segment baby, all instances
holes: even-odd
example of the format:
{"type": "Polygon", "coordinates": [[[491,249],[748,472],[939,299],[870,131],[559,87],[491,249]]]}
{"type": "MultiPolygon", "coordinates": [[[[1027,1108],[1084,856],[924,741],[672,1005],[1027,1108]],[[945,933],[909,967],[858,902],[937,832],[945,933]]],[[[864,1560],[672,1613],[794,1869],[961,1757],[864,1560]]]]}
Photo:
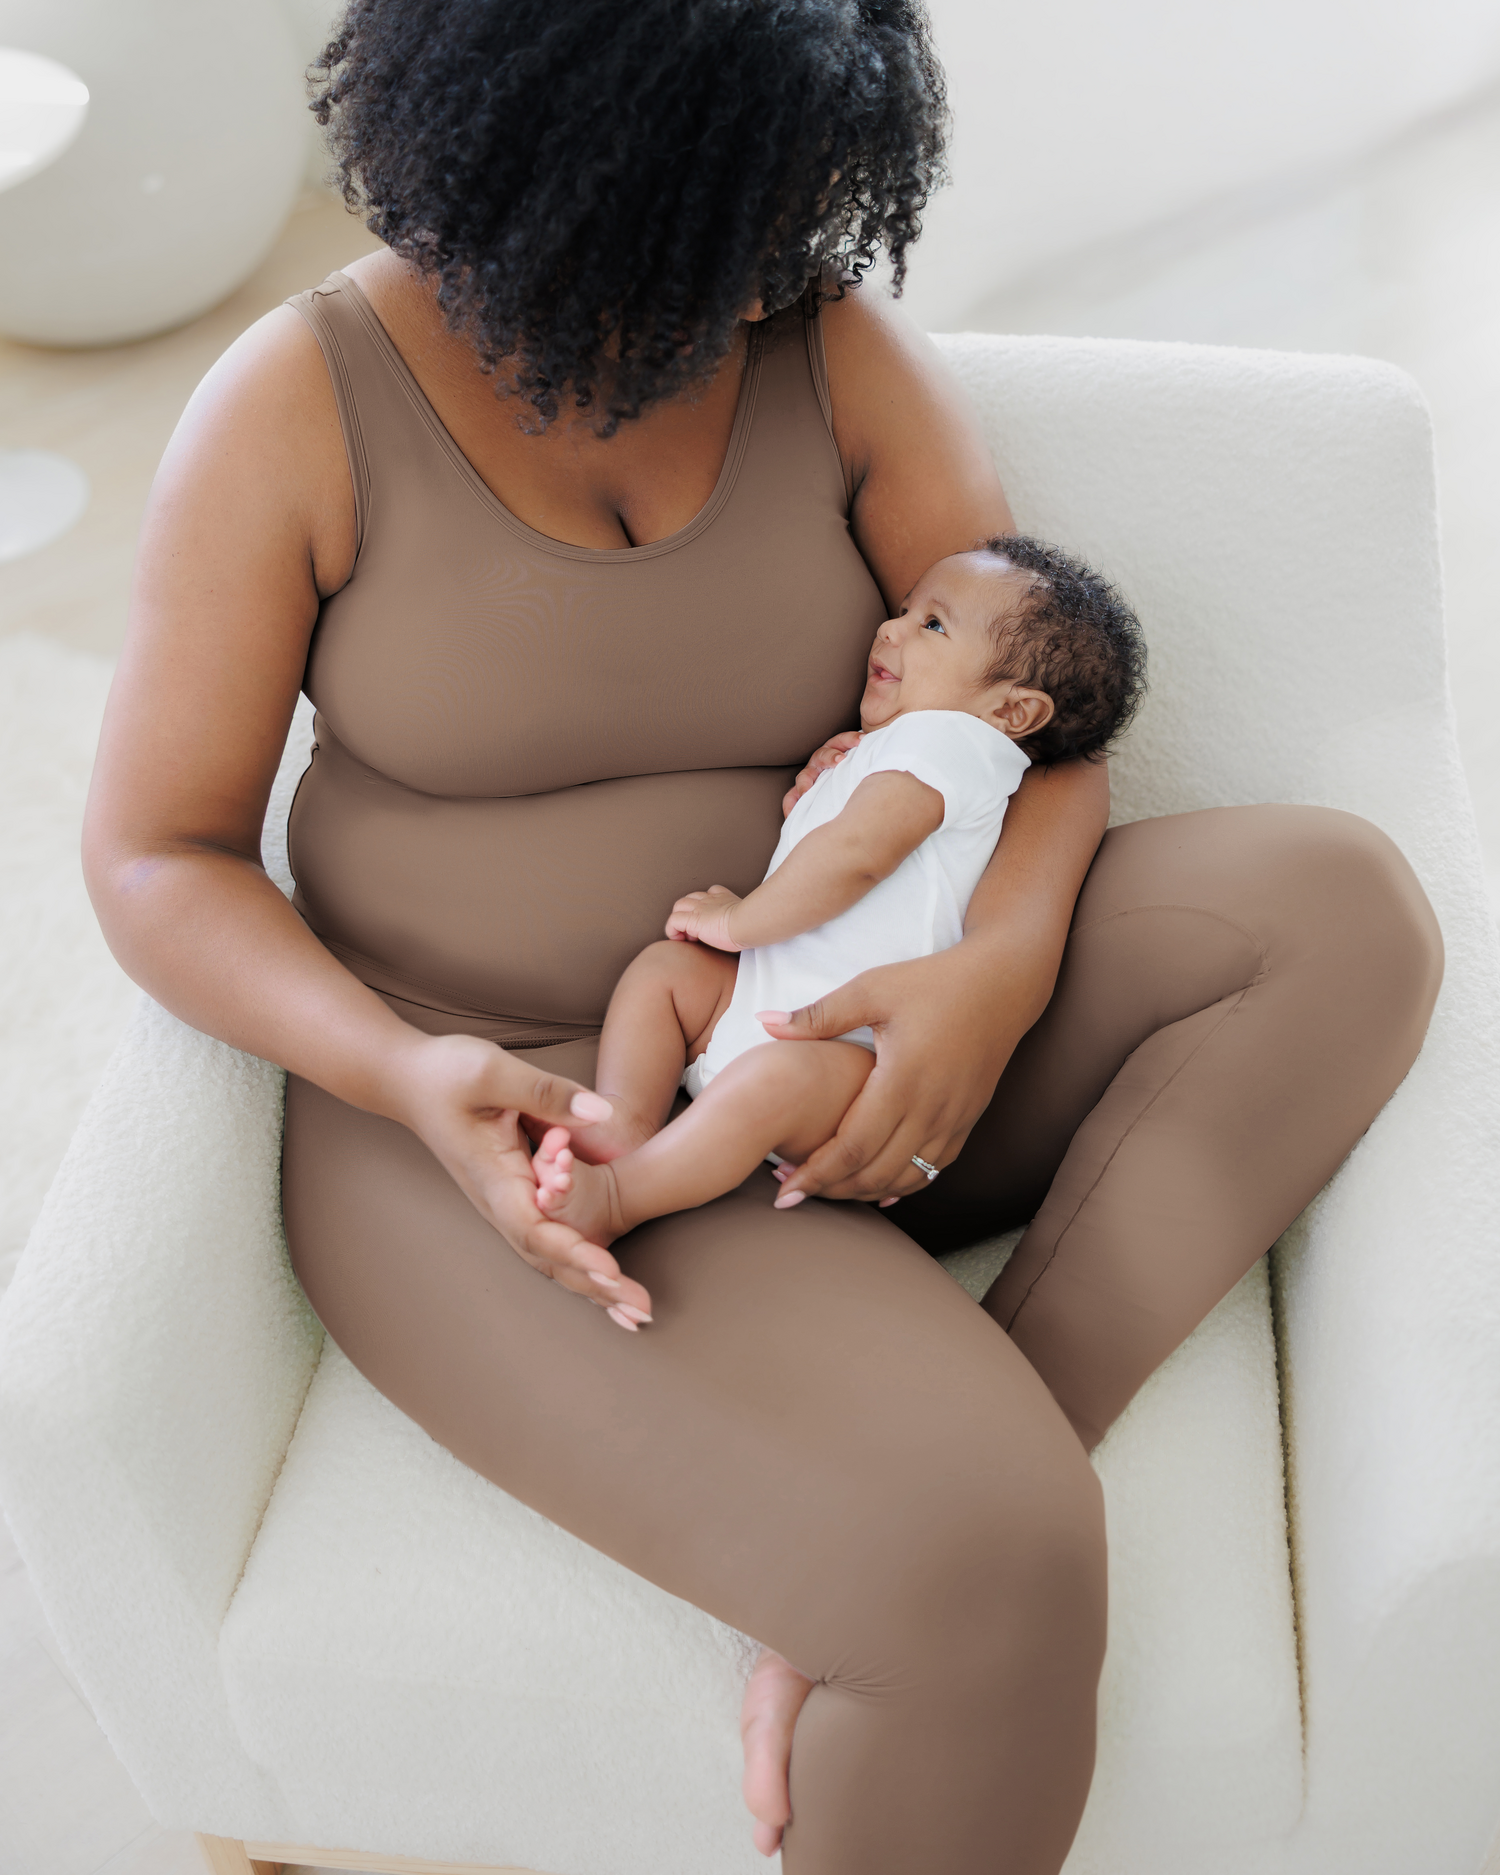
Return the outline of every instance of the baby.
{"type": "MultiPolygon", "coordinates": [[[[601,1036],[596,1085],[616,1110],[573,1148],[567,1128],[549,1129],[532,1159],[539,1208],[601,1246],[655,1216],[700,1205],[734,1188],[764,1159],[797,1163],[833,1136],[874,1065],[874,1035],[862,1028],[835,1040],[773,1040],[764,1029],[871,967],[930,954],[960,940],[969,899],[994,850],[1008,800],[1029,766],[1100,754],[1133,714],[1143,688],[1144,648],[1137,619],[1109,585],[1075,559],[1026,537],[1008,535],[934,564],[875,635],[860,712],[862,735],[791,807],[764,882],[743,899],[718,884],[678,900],[666,924],[667,940],[650,945],[625,971],[610,1002],[601,1036]],[[684,1113],[666,1123],[679,1084],[693,1099],[684,1113]]],[[[775,1200],[783,1208],[805,1196],[797,1190],[775,1200]]],[[[917,1158],[930,1182],[938,1169],[917,1158]]]]}

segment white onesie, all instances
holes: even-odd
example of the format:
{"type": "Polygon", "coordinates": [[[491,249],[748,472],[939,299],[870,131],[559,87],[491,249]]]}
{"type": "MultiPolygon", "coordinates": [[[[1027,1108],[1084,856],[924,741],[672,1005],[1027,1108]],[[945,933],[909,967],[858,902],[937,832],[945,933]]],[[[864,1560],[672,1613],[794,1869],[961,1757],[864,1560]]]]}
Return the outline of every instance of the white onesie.
{"type": "MultiPolygon", "coordinates": [[[[931,955],[959,941],[969,899],[993,852],[1008,800],[1031,763],[1014,742],[997,729],[963,711],[914,711],[864,735],[858,746],[818,777],[787,817],[766,876],[770,876],[807,834],[836,818],[863,779],[884,770],[909,772],[944,796],[942,824],[889,875],[844,912],[800,936],[740,952],[733,998],[702,1057],[687,1066],[681,1085],[695,1098],[719,1070],[746,1050],[773,1040],[755,1017],[757,1010],[798,1010],[870,967],[931,955]]],[[[873,1032],[866,1026],[841,1037],[874,1050],[873,1032]]]]}

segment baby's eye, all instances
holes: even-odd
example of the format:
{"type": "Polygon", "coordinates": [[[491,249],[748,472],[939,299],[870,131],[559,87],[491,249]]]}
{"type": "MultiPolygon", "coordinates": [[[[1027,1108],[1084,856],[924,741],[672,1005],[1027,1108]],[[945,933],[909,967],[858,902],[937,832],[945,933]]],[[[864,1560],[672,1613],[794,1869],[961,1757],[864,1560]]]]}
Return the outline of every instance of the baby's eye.
{"type": "Polygon", "coordinates": [[[929,617],[924,623],[924,630],[934,630],[946,635],[945,627],[940,620],[935,617],[929,617]]]}

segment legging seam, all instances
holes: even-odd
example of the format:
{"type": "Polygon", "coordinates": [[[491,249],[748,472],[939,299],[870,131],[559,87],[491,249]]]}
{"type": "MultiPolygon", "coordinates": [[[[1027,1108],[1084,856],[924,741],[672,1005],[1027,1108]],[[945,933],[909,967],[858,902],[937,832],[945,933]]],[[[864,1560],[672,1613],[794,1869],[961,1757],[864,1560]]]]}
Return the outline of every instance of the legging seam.
{"type": "Polygon", "coordinates": [[[1258,974],[1244,987],[1252,987],[1269,972],[1269,953],[1266,944],[1254,931],[1227,915],[1201,906],[1171,902],[1162,902],[1123,908],[1073,928],[1070,937],[1077,937],[1111,922],[1148,912],[1167,911],[1185,912],[1215,920],[1242,936],[1253,949],[1259,961],[1258,974]]]}
{"type": "Polygon", "coordinates": [[[1084,1207],[1135,1130],[1171,1086],[1235,1012],[1251,988],[1267,974],[1264,968],[1259,975],[1234,995],[1220,1020],[1206,1033],[1127,1126],[1085,1192],[1081,1194],[1072,1213],[1059,1231],[1052,1251],[1023,1294],[1005,1325],[1006,1332],[1010,1333],[1029,1299],[1058,1256],[1064,1239],[1084,1207]]]}

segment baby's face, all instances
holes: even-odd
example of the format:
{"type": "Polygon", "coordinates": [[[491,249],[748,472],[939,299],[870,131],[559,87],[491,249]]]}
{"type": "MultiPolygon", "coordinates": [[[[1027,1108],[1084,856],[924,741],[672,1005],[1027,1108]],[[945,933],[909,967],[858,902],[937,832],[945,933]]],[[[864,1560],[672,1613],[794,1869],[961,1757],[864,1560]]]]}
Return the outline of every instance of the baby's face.
{"type": "Polygon", "coordinates": [[[1029,577],[989,553],[964,553],[937,562],[917,581],[894,617],[879,627],[869,660],[867,682],[861,703],[861,727],[869,731],[913,710],[947,710],[968,712],[1014,736],[1027,734],[1052,713],[1049,699],[1043,716],[1036,705],[1016,711],[1016,699],[1041,697],[1007,682],[986,687],[984,679],[996,651],[991,623],[1025,592],[1029,577]]]}

